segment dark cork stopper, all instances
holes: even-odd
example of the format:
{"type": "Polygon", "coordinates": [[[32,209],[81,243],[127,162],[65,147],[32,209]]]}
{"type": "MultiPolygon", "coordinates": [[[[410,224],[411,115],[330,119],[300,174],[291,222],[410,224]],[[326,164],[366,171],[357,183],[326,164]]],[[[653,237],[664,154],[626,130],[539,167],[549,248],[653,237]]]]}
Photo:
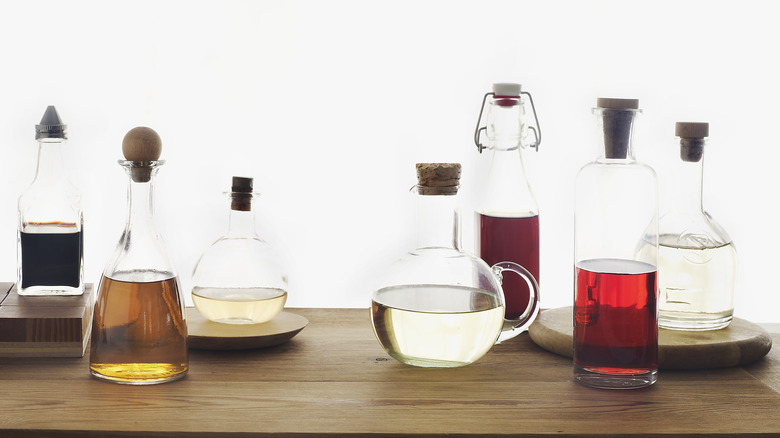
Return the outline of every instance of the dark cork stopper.
{"type": "Polygon", "coordinates": [[[458,192],[461,167],[461,163],[417,163],[416,166],[418,178],[418,193],[422,195],[454,195],[458,192]]]}
{"type": "Polygon", "coordinates": [[[683,161],[688,162],[698,162],[702,159],[705,142],[705,138],[709,136],[709,125],[705,122],[677,122],[675,125],[675,135],[680,137],[680,156],[683,161]]]}
{"type": "Polygon", "coordinates": [[[636,111],[638,108],[638,99],[629,99],[599,98],[597,101],[597,106],[601,111],[601,116],[603,119],[603,131],[605,147],[605,157],[609,159],[623,159],[627,158],[629,148],[631,139],[631,130],[636,111]]]}
{"type": "Polygon", "coordinates": [[[251,203],[253,195],[253,179],[251,178],[232,176],[231,197],[231,209],[237,211],[251,211],[251,203]]]}

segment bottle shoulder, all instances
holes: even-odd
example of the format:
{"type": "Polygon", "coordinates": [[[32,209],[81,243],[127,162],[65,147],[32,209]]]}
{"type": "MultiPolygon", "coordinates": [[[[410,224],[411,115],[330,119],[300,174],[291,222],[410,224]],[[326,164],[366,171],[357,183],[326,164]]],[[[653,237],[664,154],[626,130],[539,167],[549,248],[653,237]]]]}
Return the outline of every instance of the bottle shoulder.
{"type": "Polygon", "coordinates": [[[712,248],[732,244],[732,240],[727,231],[706,211],[695,213],[687,213],[671,211],[662,215],[659,219],[659,244],[667,246],[701,248],[712,248]]]}

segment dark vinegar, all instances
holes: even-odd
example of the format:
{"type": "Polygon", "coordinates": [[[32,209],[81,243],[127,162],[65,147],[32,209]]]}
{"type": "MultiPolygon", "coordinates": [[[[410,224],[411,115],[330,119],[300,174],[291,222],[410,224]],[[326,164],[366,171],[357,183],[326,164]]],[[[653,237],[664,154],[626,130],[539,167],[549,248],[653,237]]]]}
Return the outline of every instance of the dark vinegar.
{"type": "Polygon", "coordinates": [[[20,232],[22,280],[22,289],[34,286],[58,286],[79,287],[81,279],[82,250],[82,232],[66,233],[32,233],[20,232]]]}
{"type": "MultiPolygon", "coordinates": [[[[506,261],[514,262],[522,266],[532,274],[539,283],[539,220],[538,215],[527,217],[499,217],[478,213],[477,221],[479,228],[479,237],[477,241],[477,252],[482,259],[491,266],[499,262],[506,261]]],[[[503,276],[502,287],[505,295],[506,319],[517,319],[524,311],[528,305],[530,298],[530,290],[525,280],[517,275],[509,273],[503,276]]]]}
{"type": "Polygon", "coordinates": [[[658,334],[656,303],[656,268],[652,265],[636,261],[613,259],[596,259],[579,262],[576,267],[576,284],[574,316],[574,366],[591,373],[621,375],[639,375],[650,372],[654,373],[657,368],[658,334]]]}

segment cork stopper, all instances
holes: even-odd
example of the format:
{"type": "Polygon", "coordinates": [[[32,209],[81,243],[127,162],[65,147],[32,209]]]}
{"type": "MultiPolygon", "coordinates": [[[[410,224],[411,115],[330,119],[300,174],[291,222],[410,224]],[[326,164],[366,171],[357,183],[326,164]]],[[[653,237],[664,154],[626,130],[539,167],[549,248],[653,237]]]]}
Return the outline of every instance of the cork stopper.
{"type": "Polygon", "coordinates": [[[146,127],[136,127],[127,132],[122,141],[122,151],[126,160],[134,163],[131,167],[131,175],[134,182],[148,182],[151,178],[151,172],[154,167],[155,161],[158,161],[161,154],[162,146],[160,137],[153,129],[146,127]]]}
{"type": "Polygon", "coordinates": [[[231,195],[230,193],[231,201],[231,209],[237,211],[251,211],[251,203],[253,196],[253,178],[241,177],[233,176],[232,178],[231,195]]]}
{"type": "Polygon", "coordinates": [[[639,107],[639,103],[638,99],[605,98],[597,98],[597,107],[603,119],[603,130],[605,149],[605,157],[609,159],[623,159],[627,158],[631,139],[631,131],[634,118],[639,107]]]}
{"type": "Polygon", "coordinates": [[[675,125],[675,135],[680,138],[680,156],[683,161],[688,162],[698,162],[702,160],[704,146],[706,142],[705,138],[709,136],[709,124],[705,122],[677,122],[675,125]]]}
{"type": "Polygon", "coordinates": [[[461,167],[461,163],[417,163],[416,166],[418,178],[418,193],[422,195],[454,195],[458,192],[461,167]]]}

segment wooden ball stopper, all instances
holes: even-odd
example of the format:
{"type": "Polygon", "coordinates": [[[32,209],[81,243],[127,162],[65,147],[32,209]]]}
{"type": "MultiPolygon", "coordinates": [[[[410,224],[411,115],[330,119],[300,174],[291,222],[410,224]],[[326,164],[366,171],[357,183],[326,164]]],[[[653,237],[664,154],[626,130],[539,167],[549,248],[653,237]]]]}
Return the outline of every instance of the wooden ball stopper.
{"type": "Polygon", "coordinates": [[[127,132],[122,141],[122,151],[124,156],[127,161],[137,162],[138,164],[131,167],[131,173],[133,181],[138,182],[148,182],[151,178],[151,172],[152,168],[149,162],[156,161],[160,159],[162,148],[162,144],[160,136],[153,129],[146,127],[136,127],[127,132]]]}

